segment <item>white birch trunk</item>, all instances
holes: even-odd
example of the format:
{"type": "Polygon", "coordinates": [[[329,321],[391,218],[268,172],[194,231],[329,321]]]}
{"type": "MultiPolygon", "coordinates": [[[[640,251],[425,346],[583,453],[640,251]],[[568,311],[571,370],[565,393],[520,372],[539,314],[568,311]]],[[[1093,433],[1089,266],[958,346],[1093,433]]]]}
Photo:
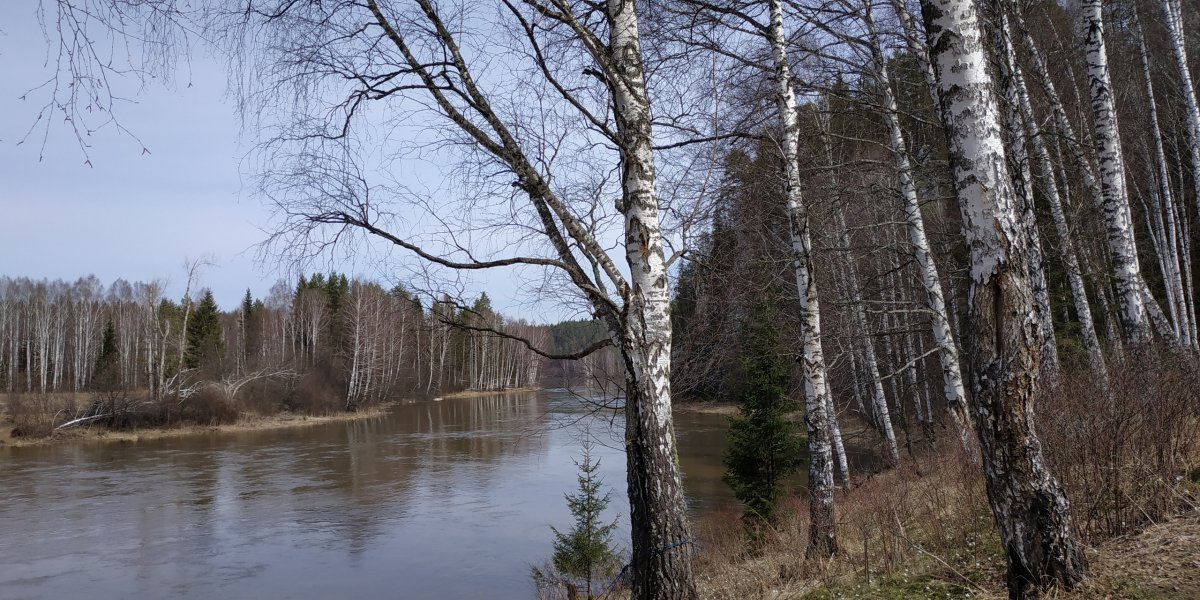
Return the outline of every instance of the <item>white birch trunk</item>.
{"type": "Polygon", "coordinates": [[[1171,44],[1180,85],[1180,92],[1185,108],[1185,129],[1187,133],[1189,165],[1197,214],[1200,215],[1200,109],[1189,66],[1181,7],[1179,0],[1162,0],[1167,30],[1171,39],[1171,44]]]}
{"type": "Polygon", "coordinates": [[[671,410],[670,369],[671,340],[670,297],[659,215],[655,167],[651,145],[651,117],[645,82],[636,5],[632,0],[607,0],[607,16],[610,28],[609,57],[614,63],[616,80],[610,83],[621,150],[621,174],[626,258],[630,274],[628,317],[624,319],[623,344],[627,362],[626,403],[626,449],[632,532],[633,599],[693,599],[697,595],[691,565],[693,549],[679,470],[671,410]]]}
{"type": "Polygon", "coordinates": [[[858,283],[858,273],[854,258],[849,250],[850,246],[849,234],[840,205],[836,210],[837,225],[841,232],[841,245],[846,249],[845,256],[847,276],[847,290],[850,296],[851,311],[858,330],[872,399],[873,412],[878,430],[883,442],[887,460],[893,465],[899,464],[898,447],[880,372],[875,345],[866,315],[861,289],[858,283]]]}
{"type": "Polygon", "coordinates": [[[976,6],[971,0],[922,0],[922,8],[932,61],[937,75],[954,183],[960,205],[963,232],[971,255],[969,300],[972,400],[982,452],[988,496],[1008,562],[1009,597],[1018,598],[1034,597],[1042,587],[1056,584],[1074,588],[1086,573],[1085,556],[1072,528],[1066,495],[1046,466],[1033,425],[1033,406],[1037,388],[1041,339],[1030,287],[1026,240],[1007,167],[999,114],[976,6]]]}
{"type": "Polygon", "coordinates": [[[808,229],[808,213],[801,194],[798,157],[799,139],[799,122],[786,47],[787,38],[785,30],[781,0],[770,0],[770,23],[768,31],[776,80],[776,99],[783,132],[782,155],[786,176],[785,187],[791,237],[792,258],[800,301],[801,323],[804,338],[803,365],[806,395],[805,419],[808,433],[809,461],[810,516],[809,555],[828,556],[836,551],[834,504],[833,458],[829,430],[829,406],[826,368],[821,342],[821,326],[816,283],[812,271],[811,241],[808,229]]]}
{"type": "Polygon", "coordinates": [[[1104,357],[1096,330],[1084,279],[1075,247],[1074,236],[1067,221],[1058,185],[1059,177],[1034,113],[1022,72],[1014,70],[1013,75],[1027,136],[1032,144],[1042,175],[1044,191],[1059,242],[1059,249],[1067,274],[1077,318],[1080,325],[1082,344],[1088,355],[1090,368],[1106,382],[1107,371],[1104,357]]]}
{"type": "Polygon", "coordinates": [[[1154,148],[1154,156],[1150,162],[1157,166],[1155,177],[1158,186],[1153,209],[1147,211],[1153,228],[1158,232],[1158,253],[1174,327],[1183,347],[1197,348],[1195,323],[1191,321],[1185,294],[1180,254],[1191,251],[1185,238],[1181,247],[1176,218],[1175,199],[1171,189],[1167,158],[1164,149],[1151,70],[1151,65],[1139,16],[1135,10],[1135,29],[1147,96],[1148,118],[1150,122],[1154,148]]]}
{"type": "Polygon", "coordinates": [[[1102,206],[1110,252],[1114,263],[1115,282],[1119,299],[1119,313],[1126,340],[1137,345],[1149,341],[1152,332],[1142,290],[1144,286],[1139,264],[1125,178],[1125,169],[1106,49],[1101,0],[1081,0],[1081,11],[1085,33],[1084,45],[1088,69],[1088,80],[1096,140],[1102,198],[1102,206]]]}
{"type": "Polygon", "coordinates": [[[1058,379],[1059,361],[1040,234],[1036,219],[1032,178],[1026,144],[1026,135],[1018,87],[1015,81],[1018,69],[1006,10],[1001,10],[996,16],[998,24],[996,36],[999,47],[999,72],[1000,92],[1003,99],[1008,157],[1010,162],[1014,191],[1018,199],[1021,222],[1027,237],[1027,248],[1033,297],[1043,339],[1042,358],[1042,373],[1052,379],[1058,379]]]}
{"type": "MultiPolygon", "coordinates": [[[[891,147],[895,160],[907,230],[929,307],[933,339],[937,346],[943,381],[943,391],[952,424],[962,446],[969,457],[977,457],[978,449],[971,436],[971,420],[966,404],[967,400],[957,345],[951,329],[940,276],[931,252],[905,138],[899,117],[897,104],[875,24],[872,5],[867,1],[865,15],[876,74],[884,93],[883,104],[891,147]]],[[[934,96],[935,106],[940,106],[937,100],[937,83],[927,59],[925,46],[920,42],[907,11],[897,4],[896,9],[904,24],[911,51],[919,57],[929,72],[931,92],[934,96]]]]}

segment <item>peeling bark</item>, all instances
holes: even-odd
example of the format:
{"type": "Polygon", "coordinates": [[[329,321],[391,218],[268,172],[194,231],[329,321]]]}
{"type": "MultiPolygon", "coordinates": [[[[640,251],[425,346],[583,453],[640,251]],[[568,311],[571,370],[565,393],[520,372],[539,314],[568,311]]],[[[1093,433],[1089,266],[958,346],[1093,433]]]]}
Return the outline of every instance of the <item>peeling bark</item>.
{"type": "Polygon", "coordinates": [[[1072,526],[1066,495],[1046,466],[1032,420],[1042,342],[1029,279],[1027,239],[1019,217],[1016,194],[1008,173],[993,82],[989,74],[977,9],[971,0],[922,0],[922,8],[931,56],[937,76],[953,175],[971,260],[969,303],[972,397],[989,499],[1007,559],[1009,596],[1016,599],[1036,597],[1041,589],[1055,585],[1073,588],[1086,574],[1085,556],[1072,526]]]}
{"type": "Polygon", "coordinates": [[[626,255],[630,276],[628,315],[623,321],[622,344],[627,363],[625,436],[632,533],[632,597],[641,600],[691,599],[697,596],[690,559],[694,553],[679,470],[671,410],[670,371],[671,331],[668,280],[662,241],[651,139],[651,117],[641,56],[637,14],[632,0],[611,0],[606,4],[610,31],[610,51],[619,80],[610,83],[618,132],[622,144],[621,161],[626,255]]]}

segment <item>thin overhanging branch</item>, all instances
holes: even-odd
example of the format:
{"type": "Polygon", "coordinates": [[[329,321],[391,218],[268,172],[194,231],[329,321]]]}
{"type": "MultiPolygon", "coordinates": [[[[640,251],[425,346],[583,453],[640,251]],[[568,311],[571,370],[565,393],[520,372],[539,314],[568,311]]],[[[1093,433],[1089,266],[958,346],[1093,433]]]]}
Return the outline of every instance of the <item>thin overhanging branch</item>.
{"type": "Polygon", "coordinates": [[[613,344],[612,340],[607,338],[596,342],[578,351],[565,354],[557,354],[545,351],[539,348],[526,338],[493,328],[470,325],[448,319],[438,318],[442,323],[454,328],[470,331],[486,333],[493,337],[512,340],[520,343],[532,352],[542,357],[554,360],[579,360],[613,344]]]}
{"type": "Polygon", "coordinates": [[[483,261],[473,260],[469,262],[454,261],[431,253],[420,247],[374,225],[366,220],[342,211],[333,211],[306,217],[310,222],[322,224],[337,224],[356,227],[410,251],[427,261],[449,268],[461,270],[478,270],[521,265],[529,265],[558,268],[568,270],[567,266],[559,260],[535,257],[513,257],[483,261]]]}

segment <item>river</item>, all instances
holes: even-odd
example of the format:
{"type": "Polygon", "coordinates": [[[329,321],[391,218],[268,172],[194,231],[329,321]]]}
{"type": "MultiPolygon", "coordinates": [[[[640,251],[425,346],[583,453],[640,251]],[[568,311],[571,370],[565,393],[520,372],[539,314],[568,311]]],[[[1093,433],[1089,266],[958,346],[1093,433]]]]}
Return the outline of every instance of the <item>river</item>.
{"type": "MultiPolygon", "coordinates": [[[[0,599],[135,598],[222,599],[429,598],[531,599],[530,565],[546,562],[552,552],[550,524],[565,530],[572,522],[562,494],[574,491],[580,434],[587,429],[601,442],[592,452],[601,462],[600,472],[612,492],[611,517],[620,519],[616,542],[628,544],[628,507],[625,496],[619,415],[589,412],[578,398],[561,390],[403,403],[379,418],[285,429],[212,433],[131,443],[81,441],[45,446],[0,449],[0,599]]],[[[682,411],[675,415],[686,494],[694,514],[733,501],[721,479],[726,416],[682,411]]]]}

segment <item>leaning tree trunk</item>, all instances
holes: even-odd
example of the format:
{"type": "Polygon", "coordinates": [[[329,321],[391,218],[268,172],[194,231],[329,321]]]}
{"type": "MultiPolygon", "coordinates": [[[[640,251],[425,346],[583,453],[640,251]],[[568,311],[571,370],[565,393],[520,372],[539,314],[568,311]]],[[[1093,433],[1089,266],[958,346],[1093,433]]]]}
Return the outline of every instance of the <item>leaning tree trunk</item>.
{"type": "Polygon", "coordinates": [[[999,71],[1000,94],[1003,99],[1004,111],[1003,121],[1005,125],[1008,155],[1014,191],[1018,200],[1021,222],[1027,237],[1027,250],[1034,304],[1039,319],[1043,342],[1041,362],[1043,374],[1052,379],[1057,379],[1059,363],[1040,233],[1036,220],[1030,165],[1026,146],[1024,120],[1020,107],[1020,96],[1015,80],[1018,72],[1006,9],[1002,3],[996,3],[997,40],[1000,59],[998,63],[999,71]]]}
{"type": "Polygon", "coordinates": [[[1200,216],[1200,110],[1189,66],[1181,7],[1179,0],[1162,0],[1167,28],[1170,38],[1180,84],[1180,90],[1186,112],[1185,118],[1188,146],[1188,156],[1197,212],[1200,216]]]}
{"type": "Polygon", "coordinates": [[[626,256],[630,274],[628,317],[624,319],[623,348],[627,363],[625,436],[632,545],[632,597],[638,600],[691,599],[697,597],[691,565],[692,545],[678,465],[671,410],[670,377],[671,331],[669,285],[662,244],[651,138],[651,118],[641,58],[638,22],[634,1],[610,0],[607,5],[610,34],[610,55],[622,80],[611,83],[617,128],[622,143],[621,162],[626,256]]]}
{"type": "MultiPolygon", "coordinates": [[[[1066,219],[1062,198],[1058,185],[1058,174],[1033,111],[1024,79],[1021,70],[1014,68],[1012,74],[1027,134],[1036,155],[1044,184],[1044,195],[1049,205],[1051,215],[1059,241],[1059,247],[1070,286],[1077,319],[1079,323],[1083,347],[1088,354],[1089,364],[1096,375],[1107,383],[1107,371],[1101,346],[1096,332],[1082,271],[1075,247],[1073,234],[1066,219]]],[[[1007,60],[1015,65],[1015,52],[1007,60]]]]}
{"type": "Polygon", "coordinates": [[[1083,22],[1086,29],[1085,44],[1091,105],[1094,120],[1102,197],[1102,206],[1109,246],[1113,258],[1115,279],[1119,301],[1119,313],[1126,340],[1136,345],[1147,342],[1151,336],[1151,328],[1142,290],[1144,285],[1139,264],[1125,178],[1125,167],[1121,149],[1116,110],[1107,58],[1101,0],[1081,0],[1083,22]]]}
{"type": "Polygon", "coordinates": [[[808,555],[813,556],[828,556],[836,551],[833,462],[830,434],[825,363],[821,343],[821,327],[816,283],[812,269],[811,241],[808,229],[808,213],[801,194],[798,157],[799,139],[799,123],[786,49],[786,37],[780,0],[770,0],[770,19],[769,34],[775,71],[778,108],[783,131],[782,155],[786,177],[785,185],[792,246],[792,258],[799,295],[803,336],[803,363],[806,397],[805,419],[808,433],[809,465],[810,526],[808,555]]]}
{"type": "MultiPolygon", "coordinates": [[[[943,391],[951,421],[967,456],[975,460],[979,452],[971,437],[971,420],[966,405],[967,400],[957,347],[949,322],[940,275],[931,253],[905,138],[900,122],[898,108],[874,18],[872,4],[869,0],[865,5],[865,17],[876,76],[883,91],[883,105],[898,176],[908,234],[927,298],[933,338],[938,348],[938,355],[943,377],[943,391]]],[[[911,16],[900,6],[895,7],[903,23],[910,50],[918,57],[922,72],[929,71],[927,82],[937,107],[937,87],[925,46],[916,35],[911,16]]]]}
{"type": "MultiPolygon", "coordinates": [[[[899,452],[891,417],[880,373],[875,343],[868,324],[856,260],[851,249],[850,233],[845,220],[843,208],[840,201],[836,205],[834,217],[839,235],[839,243],[842,248],[847,287],[854,322],[859,331],[865,367],[868,376],[876,425],[882,439],[888,462],[893,466],[899,464],[899,452]]],[[[823,122],[824,129],[821,133],[822,144],[831,173],[835,168],[832,147],[827,123],[823,122]]],[[[830,411],[831,430],[837,431],[835,415],[830,411]]],[[[839,444],[840,432],[834,439],[835,450],[839,444]]],[[[832,182],[835,189],[840,185],[835,177],[832,182]]],[[[844,481],[843,487],[849,487],[844,481]]]]}
{"type": "Polygon", "coordinates": [[[1034,308],[1028,269],[1027,243],[1007,166],[993,84],[989,74],[977,9],[971,0],[922,0],[922,9],[933,63],[937,74],[954,183],[961,209],[963,232],[970,251],[970,368],[974,408],[989,499],[1007,559],[1010,598],[1033,598],[1045,586],[1075,587],[1086,574],[1085,556],[1072,526],[1066,495],[1046,466],[1033,424],[1033,405],[1037,389],[1041,336],[1034,308]]]}
{"type": "Polygon", "coordinates": [[[1152,227],[1160,233],[1159,250],[1160,263],[1176,333],[1179,337],[1181,345],[1190,348],[1196,347],[1196,330],[1186,306],[1180,253],[1191,251],[1187,239],[1183,239],[1181,247],[1176,220],[1176,203],[1171,189],[1167,158],[1164,149],[1151,70],[1151,65],[1140,20],[1135,7],[1134,13],[1136,36],[1147,96],[1148,118],[1150,123],[1155,152],[1153,161],[1157,168],[1155,173],[1158,185],[1157,201],[1152,216],[1148,214],[1152,227]]]}

